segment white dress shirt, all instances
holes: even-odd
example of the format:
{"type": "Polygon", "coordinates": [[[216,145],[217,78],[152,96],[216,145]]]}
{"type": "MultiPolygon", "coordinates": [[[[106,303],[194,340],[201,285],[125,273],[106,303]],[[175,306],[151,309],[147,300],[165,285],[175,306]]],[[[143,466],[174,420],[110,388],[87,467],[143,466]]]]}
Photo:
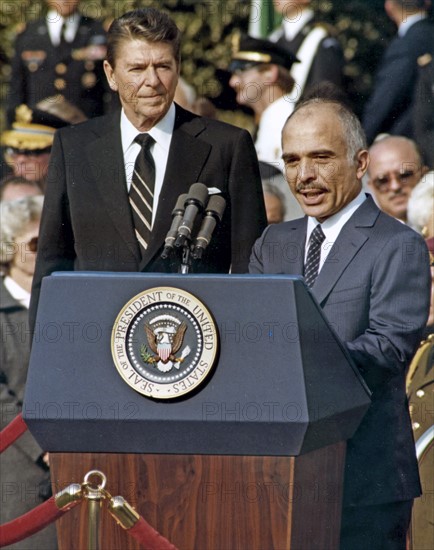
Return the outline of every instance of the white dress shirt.
{"type": "Polygon", "coordinates": [[[310,9],[306,9],[301,12],[297,11],[293,18],[285,18],[283,21],[283,26],[286,40],[292,41],[303,28],[314,16],[314,11],[310,9]]]}
{"type": "MultiPolygon", "coordinates": [[[[323,266],[332,247],[339,235],[343,227],[348,221],[354,213],[366,199],[366,193],[362,190],[355,199],[354,199],[341,210],[332,216],[326,219],[321,225],[323,232],[326,237],[321,247],[321,252],[319,270],[320,271],[323,266]]],[[[305,262],[306,264],[309,240],[312,232],[319,222],[313,217],[308,216],[308,219],[305,252],[305,262]]]]}
{"type": "MultiPolygon", "coordinates": [[[[162,187],[168,159],[170,146],[175,122],[175,105],[172,103],[167,113],[148,133],[155,141],[150,150],[154,160],[156,170],[155,179],[154,198],[152,216],[152,224],[154,224],[158,204],[159,196],[162,187]]],[[[140,133],[129,120],[122,108],[121,119],[121,135],[126,179],[128,192],[131,185],[132,176],[136,159],[141,149],[140,145],[134,141],[140,133]]]]}
{"type": "Polygon", "coordinates": [[[413,15],[406,16],[405,20],[399,25],[398,32],[398,36],[403,37],[407,33],[411,26],[412,26],[416,23],[427,18],[427,14],[425,12],[421,12],[413,15]]]}
{"type": "Polygon", "coordinates": [[[60,44],[61,38],[62,27],[65,21],[65,40],[70,43],[74,40],[78,29],[81,17],[80,13],[76,12],[65,19],[55,10],[51,10],[47,13],[46,20],[48,31],[53,46],[57,46],[60,44]]]}
{"type": "Polygon", "coordinates": [[[20,303],[24,308],[29,309],[30,302],[30,298],[31,294],[15,282],[9,275],[4,278],[4,285],[7,290],[13,299],[20,303]]]}

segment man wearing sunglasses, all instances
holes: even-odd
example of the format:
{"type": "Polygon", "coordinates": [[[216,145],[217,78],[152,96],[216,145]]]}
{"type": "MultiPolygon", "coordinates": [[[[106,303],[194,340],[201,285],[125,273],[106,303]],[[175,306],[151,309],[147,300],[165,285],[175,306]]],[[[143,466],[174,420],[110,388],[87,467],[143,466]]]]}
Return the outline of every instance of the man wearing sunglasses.
{"type": "Polygon", "coordinates": [[[407,205],[412,190],[421,179],[428,169],[423,163],[421,156],[414,141],[401,136],[388,136],[375,142],[369,149],[370,161],[368,172],[368,185],[380,209],[391,216],[405,223],[407,222],[407,205]]]}
{"type": "Polygon", "coordinates": [[[16,108],[14,121],[11,128],[4,131],[1,135],[0,141],[3,148],[3,154],[5,162],[14,176],[23,178],[28,181],[37,183],[44,191],[54,136],[56,129],[86,120],[85,115],[76,107],[63,98],[59,98],[57,97],[46,98],[40,102],[33,108],[23,104],[16,108]]]}

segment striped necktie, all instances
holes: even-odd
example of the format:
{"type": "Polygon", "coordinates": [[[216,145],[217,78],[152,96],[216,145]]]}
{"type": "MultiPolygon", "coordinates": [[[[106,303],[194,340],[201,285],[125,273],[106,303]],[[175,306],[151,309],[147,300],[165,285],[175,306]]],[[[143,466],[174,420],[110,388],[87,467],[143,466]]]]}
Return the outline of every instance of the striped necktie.
{"type": "Polygon", "coordinates": [[[312,287],[317,277],[319,270],[321,251],[321,246],[325,238],[325,236],[319,223],[312,232],[309,241],[309,247],[305,267],[304,276],[307,286],[312,287]]]}
{"type": "Polygon", "coordinates": [[[139,243],[142,256],[147,249],[150,239],[152,224],[152,213],[154,196],[155,178],[155,165],[154,160],[150,151],[150,147],[154,143],[154,139],[148,134],[139,134],[134,140],[141,145],[141,150],[136,159],[129,195],[129,200],[131,206],[136,236],[139,243]]]}

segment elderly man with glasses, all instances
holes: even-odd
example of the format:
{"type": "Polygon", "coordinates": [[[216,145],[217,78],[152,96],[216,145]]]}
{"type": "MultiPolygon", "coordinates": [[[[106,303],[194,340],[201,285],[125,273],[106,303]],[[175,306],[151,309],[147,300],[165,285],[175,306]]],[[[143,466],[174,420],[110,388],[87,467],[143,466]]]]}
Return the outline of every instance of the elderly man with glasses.
{"type": "Polygon", "coordinates": [[[370,160],[368,171],[368,186],[372,193],[379,208],[391,216],[407,224],[407,209],[409,197],[412,190],[421,179],[428,169],[423,163],[420,153],[415,142],[403,136],[388,136],[374,142],[369,150],[370,160]]]}

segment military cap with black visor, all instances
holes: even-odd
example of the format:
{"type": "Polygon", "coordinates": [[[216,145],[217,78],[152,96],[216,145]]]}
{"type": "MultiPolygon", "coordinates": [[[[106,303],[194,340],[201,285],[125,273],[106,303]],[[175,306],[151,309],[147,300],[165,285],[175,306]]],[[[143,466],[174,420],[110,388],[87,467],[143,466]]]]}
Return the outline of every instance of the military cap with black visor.
{"type": "Polygon", "coordinates": [[[296,56],[278,45],[268,40],[255,38],[248,35],[244,35],[235,37],[233,48],[232,58],[228,68],[229,72],[233,73],[247,70],[261,64],[275,64],[285,68],[289,71],[294,63],[299,61],[296,56]]]}

